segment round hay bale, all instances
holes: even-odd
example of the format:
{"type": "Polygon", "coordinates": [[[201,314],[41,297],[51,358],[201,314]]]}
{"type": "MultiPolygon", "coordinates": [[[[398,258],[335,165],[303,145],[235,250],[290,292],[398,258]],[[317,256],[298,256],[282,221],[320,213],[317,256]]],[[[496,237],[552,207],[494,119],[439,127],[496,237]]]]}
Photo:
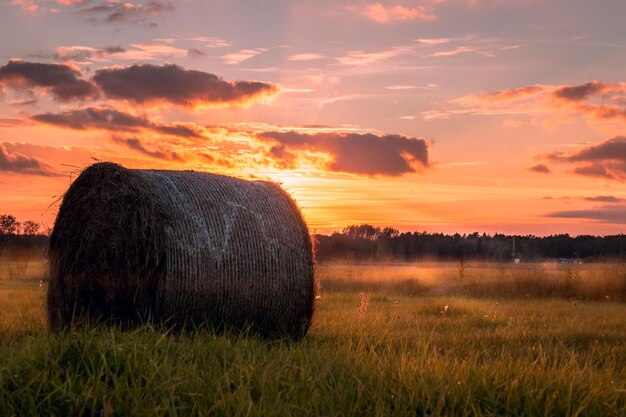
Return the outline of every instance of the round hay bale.
{"type": "Polygon", "coordinates": [[[113,163],[97,163],[84,170],[65,193],[50,239],[49,257],[50,279],[47,300],[48,319],[52,329],[59,329],[77,322],[101,322],[133,326],[145,323],[163,324],[169,327],[201,326],[206,324],[214,328],[238,330],[250,329],[265,336],[302,338],[309,328],[317,289],[314,277],[312,246],[307,227],[295,202],[278,184],[264,181],[250,181],[214,174],[186,171],[132,170],[113,163]]]}

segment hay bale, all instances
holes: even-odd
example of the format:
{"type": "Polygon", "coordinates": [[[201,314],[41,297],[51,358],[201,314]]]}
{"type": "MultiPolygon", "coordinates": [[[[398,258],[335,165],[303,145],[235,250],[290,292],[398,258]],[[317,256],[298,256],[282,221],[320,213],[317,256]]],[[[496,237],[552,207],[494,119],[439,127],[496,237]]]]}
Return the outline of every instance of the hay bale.
{"type": "Polygon", "coordinates": [[[133,326],[144,323],[155,323],[173,327],[208,324],[213,327],[239,329],[248,327],[263,335],[299,338],[306,334],[313,313],[316,285],[314,278],[312,248],[307,227],[296,204],[279,185],[263,181],[249,181],[221,175],[186,171],[131,170],[112,163],[97,163],[84,170],[65,193],[51,236],[49,252],[50,280],[47,301],[49,323],[52,329],[59,329],[78,321],[103,322],[133,326]]]}

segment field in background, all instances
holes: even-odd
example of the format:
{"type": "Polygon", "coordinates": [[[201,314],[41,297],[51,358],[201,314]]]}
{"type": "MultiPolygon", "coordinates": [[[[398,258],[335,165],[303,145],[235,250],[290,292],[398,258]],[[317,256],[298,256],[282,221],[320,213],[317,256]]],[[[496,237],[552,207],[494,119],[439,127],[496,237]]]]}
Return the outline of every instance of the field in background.
{"type": "Polygon", "coordinates": [[[626,301],[626,265],[614,264],[577,264],[535,263],[518,264],[506,263],[463,263],[421,262],[419,263],[326,263],[318,265],[317,274],[322,286],[322,292],[352,291],[367,292],[383,292],[408,295],[447,296],[458,296],[488,298],[560,298],[581,300],[626,301]]]}
{"type": "Polygon", "coordinates": [[[38,281],[47,279],[47,261],[40,258],[31,259],[27,257],[18,258],[7,259],[0,258],[0,281],[12,280],[19,281],[24,281],[33,280],[38,281]]]}
{"type": "Polygon", "coordinates": [[[616,302],[613,280],[625,279],[620,267],[603,265],[489,265],[467,264],[461,280],[457,264],[379,265],[319,264],[322,291],[313,326],[303,343],[269,342],[253,338],[205,333],[174,335],[147,328],[124,333],[113,329],[81,329],[71,333],[51,334],[45,328],[44,311],[45,282],[41,287],[36,271],[45,271],[45,265],[33,263],[26,279],[9,279],[0,274],[0,415],[228,415],[455,416],[548,415],[571,416],[626,416],[626,303],[616,302]],[[569,298],[560,294],[535,296],[528,287],[514,284],[540,278],[587,295],[569,298]],[[595,293],[601,287],[607,293],[595,293]]]}

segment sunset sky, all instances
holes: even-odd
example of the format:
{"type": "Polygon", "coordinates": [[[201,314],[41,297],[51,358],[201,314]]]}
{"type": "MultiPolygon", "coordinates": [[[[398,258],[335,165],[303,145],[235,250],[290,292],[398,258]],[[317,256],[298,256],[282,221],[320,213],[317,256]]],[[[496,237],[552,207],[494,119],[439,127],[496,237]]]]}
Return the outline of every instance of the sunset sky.
{"type": "Polygon", "coordinates": [[[357,222],[393,226],[403,231],[472,232],[534,234],[619,234],[626,217],[626,0],[410,0],[383,1],[277,0],[259,1],[143,0],[3,0],[0,9],[0,213],[11,213],[22,221],[31,219],[52,227],[59,198],[81,169],[98,160],[114,161],[131,168],[188,169],[279,181],[299,202],[312,231],[329,232],[357,222]]]}

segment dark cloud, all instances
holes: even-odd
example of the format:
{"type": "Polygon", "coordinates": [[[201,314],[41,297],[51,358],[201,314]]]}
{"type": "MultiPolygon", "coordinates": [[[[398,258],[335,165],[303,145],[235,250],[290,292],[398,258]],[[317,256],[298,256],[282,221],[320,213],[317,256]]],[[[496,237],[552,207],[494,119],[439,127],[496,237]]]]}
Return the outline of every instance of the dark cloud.
{"type": "Polygon", "coordinates": [[[28,175],[51,176],[57,175],[50,169],[48,165],[36,158],[27,156],[18,152],[9,153],[9,152],[4,144],[0,144],[0,172],[8,172],[28,175]]]}
{"type": "Polygon", "coordinates": [[[32,119],[39,122],[72,129],[81,130],[98,129],[112,131],[116,132],[120,131],[133,132],[143,129],[150,130],[159,133],[187,138],[197,138],[203,136],[199,130],[189,126],[181,124],[163,124],[155,122],[144,116],[137,116],[126,113],[110,108],[99,108],[90,107],[81,109],[72,110],[61,113],[45,113],[32,116],[32,119]]]}
{"type": "Polygon", "coordinates": [[[626,223],[626,206],[622,205],[613,205],[611,206],[604,206],[592,209],[572,210],[560,211],[549,213],[545,217],[575,219],[584,219],[604,223],[626,223]]]}
{"type": "Polygon", "coordinates": [[[149,156],[153,158],[166,160],[173,161],[185,161],[179,153],[171,151],[166,151],[162,149],[152,150],[145,147],[139,138],[133,137],[124,138],[116,136],[113,136],[111,139],[113,142],[127,147],[142,154],[149,156]]]}
{"type": "Polygon", "coordinates": [[[554,96],[561,99],[573,101],[579,101],[584,100],[590,96],[595,95],[603,91],[610,86],[604,83],[596,81],[591,81],[584,84],[575,86],[567,86],[559,88],[553,92],[554,96]]]}
{"type": "Polygon", "coordinates": [[[53,59],[63,61],[87,61],[96,58],[100,58],[112,55],[119,54],[126,52],[126,49],[120,46],[108,46],[110,47],[96,48],[80,48],[76,47],[64,48],[60,48],[52,55],[53,59]]]}
{"type": "Polygon", "coordinates": [[[583,197],[578,196],[574,197],[570,196],[562,196],[558,197],[546,196],[542,197],[542,199],[547,200],[552,200],[556,199],[565,200],[571,200],[573,199],[593,202],[608,203],[619,203],[623,201],[623,199],[613,196],[609,195],[601,195],[597,196],[593,196],[583,197]]]}
{"type": "Polygon", "coordinates": [[[87,81],[80,79],[81,73],[77,70],[67,65],[61,64],[36,63],[21,61],[10,61],[4,66],[0,67],[0,87],[5,86],[13,88],[42,88],[50,91],[56,100],[67,102],[73,100],[84,100],[90,98],[96,98],[98,95],[98,91],[94,85],[87,81]]]}
{"type": "Polygon", "coordinates": [[[340,133],[323,133],[307,134],[295,132],[284,132],[271,131],[256,134],[258,138],[273,143],[267,155],[283,164],[293,164],[297,156],[294,151],[310,151],[327,153],[331,155],[332,159],[327,168],[332,171],[345,172],[371,176],[379,175],[390,176],[399,176],[407,173],[416,172],[418,168],[425,168],[429,166],[428,151],[428,145],[425,140],[397,135],[388,135],[380,136],[372,134],[340,133]]]}
{"type": "Polygon", "coordinates": [[[581,165],[574,168],[573,172],[580,175],[592,177],[596,177],[617,180],[624,179],[626,172],[626,164],[620,163],[607,162],[605,163],[598,163],[581,165]]]}
{"type": "Polygon", "coordinates": [[[150,16],[156,16],[171,12],[174,10],[173,4],[167,1],[155,0],[150,0],[146,2],[130,1],[123,2],[101,1],[90,6],[79,9],[78,13],[94,21],[109,23],[118,23],[127,21],[134,22],[139,22],[150,16]]]}
{"type": "Polygon", "coordinates": [[[623,199],[615,197],[616,196],[606,195],[599,195],[601,196],[585,197],[583,198],[584,200],[589,201],[595,202],[610,203],[618,203],[623,201],[623,199]]]}
{"type": "Polygon", "coordinates": [[[607,160],[618,161],[622,161],[626,162],[626,137],[618,136],[598,144],[587,147],[580,150],[575,153],[568,156],[567,159],[574,162],[579,161],[603,161],[607,160]]]}
{"type": "Polygon", "coordinates": [[[538,164],[528,168],[528,170],[533,172],[547,174],[551,173],[551,170],[544,164],[538,164]]]}
{"type": "Polygon", "coordinates": [[[164,102],[183,106],[232,104],[251,100],[257,97],[277,92],[278,88],[275,84],[255,81],[226,81],[216,75],[196,70],[187,70],[177,65],[167,64],[159,66],[146,64],[121,68],[117,67],[97,70],[93,78],[95,82],[109,98],[129,101],[140,104],[155,102],[164,102]]]}
{"type": "Polygon", "coordinates": [[[205,56],[206,54],[206,52],[196,48],[188,48],[187,50],[187,54],[189,58],[205,56]]]}
{"type": "Polygon", "coordinates": [[[541,156],[541,158],[557,163],[568,163],[575,164],[573,172],[580,175],[617,180],[626,180],[626,137],[618,136],[613,138],[581,149],[571,153],[557,152],[541,156]]]}

